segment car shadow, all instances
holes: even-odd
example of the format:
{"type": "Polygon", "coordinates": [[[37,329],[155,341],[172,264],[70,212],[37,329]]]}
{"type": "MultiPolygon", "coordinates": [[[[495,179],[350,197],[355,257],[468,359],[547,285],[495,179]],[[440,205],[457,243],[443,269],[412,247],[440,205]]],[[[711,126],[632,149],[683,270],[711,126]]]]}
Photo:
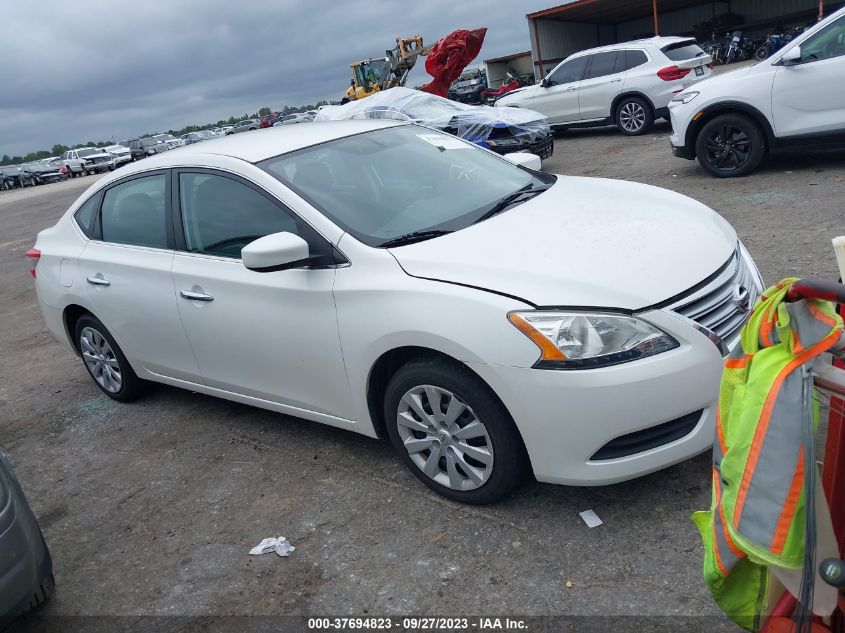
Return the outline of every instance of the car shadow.
{"type": "MultiPolygon", "coordinates": [[[[639,137],[628,137],[620,132],[615,125],[606,125],[608,126],[578,128],[580,127],[561,128],[552,129],[555,140],[590,138],[591,137],[601,138],[611,136],[617,136],[621,138],[630,138],[634,139],[639,137]]],[[[654,123],[653,128],[646,134],[640,136],[647,137],[651,135],[671,134],[671,124],[667,121],[660,119],[654,123]]]]}

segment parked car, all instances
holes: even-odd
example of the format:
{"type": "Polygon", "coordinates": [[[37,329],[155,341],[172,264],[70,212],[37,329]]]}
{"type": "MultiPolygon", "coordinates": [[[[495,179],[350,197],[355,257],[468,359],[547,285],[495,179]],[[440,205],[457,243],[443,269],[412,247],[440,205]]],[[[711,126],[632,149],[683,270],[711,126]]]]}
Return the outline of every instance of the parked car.
{"type": "Polygon", "coordinates": [[[32,186],[36,184],[34,179],[30,174],[21,172],[22,165],[11,165],[9,166],[0,167],[0,171],[3,175],[3,188],[8,189],[28,186],[32,186]]]}
{"type": "Polygon", "coordinates": [[[62,160],[56,159],[50,162],[36,161],[28,163],[21,166],[21,173],[28,175],[30,180],[37,184],[43,184],[61,181],[66,179],[66,175],[62,172],[61,168],[63,165],[62,160]]]}
{"type": "Polygon", "coordinates": [[[533,110],[484,106],[473,106],[460,103],[435,95],[401,87],[396,87],[375,94],[365,99],[353,101],[341,106],[321,109],[315,121],[355,119],[359,118],[392,119],[411,121],[449,133],[501,154],[516,152],[531,152],[543,158],[551,156],[554,149],[554,140],[545,116],[533,110]]]}
{"type": "Polygon", "coordinates": [[[280,117],[279,113],[274,112],[266,115],[262,115],[259,120],[260,120],[261,126],[263,128],[271,127],[280,117]]]}
{"type": "Polygon", "coordinates": [[[183,146],[186,143],[170,134],[164,133],[162,134],[158,134],[151,137],[156,140],[167,145],[169,149],[174,149],[177,147],[183,146]]]}
{"type": "Polygon", "coordinates": [[[529,467],[540,482],[603,485],[650,473],[703,452],[713,443],[718,389],[724,357],[737,343],[740,329],[762,288],[757,268],[730,225],[713,210],[678,193],[631,182],[554,175],[520,167],[540,162],[527,152],[500,156],[426,127],[392,121],[361,120],[294,126],[156,156],[98,181],[74,203],[56,225],[40,232],[29,256],[40,306],[49,330],[79,356],[97,387],[114,400],[128,401],[141,395],[146,381],[160,382],[289,414],[369,435],[389,437],[402,461],[424,483],[449,498],[471,503],[494,502],[515,488],[529,467]],[[170,181],[178,182],[180,196],[170,195],[170,181]]]}
{"type": "Polygon", "coordinates": [[[129,143],[130,152],[133,162],[143,158],[167,151],[170,147],[166,144],[162,143],[156,139],[148,137],[130,140],[129,143]]]}
{"type": "Polygon", "coordinates": [[[449,99],[469,104],[481,104],[483,100],[482,93],[487,90],[487,82],[485,73],[481,70],[476,69],[471,71],[466,71],[454,82],[450,88],[448,96],[449,99]]]}
{"type": "Polygon", "coordinates": [[[80,148],[68,151],[63,154],[62,159],[64,164],[67,168],[70,176],[88,175],[95,172],[102,172],[115,169],[115,164],[114,157],[104,149],[88,147],[90,148],[80,148]]]}
{"type": "Polygon", "coordinates": [[[315,116],[308,113],[290,113],[279,118],[273,125],[287,125],[313,121],[315,116]]]}
{"type": "Polygon", "coordinates": [[[248,131],[256,130],[262,128],[260,121],[257,119],[247,119],[238,122],[234,127],[225,132],[226,135],[230,135],[248,131]]]}
{"type": "Polygon", "coordinates": [[[228,125],[220,128],[218,134],[222,135],[226,135],[228,132],[234,128],[234,126],[230,126],[228,125]]]}
{"type": "Polygon", "coordinates": [[[120,144],[116,144],[114,145],[108,146],[104,149],[114,157],[115,164],[116,168],[132,161],[132,157],[130,149],[120,144]]]}
{"type": "Polygon", "coordinates": [[[531,108],[547,116],[551,125],[558,128],[596,126],[615,124],[624,135],[640,135],[649,132],[656,118],[668,118],[668,104],[676,93],[710,76],[712,59],[699,47],[694,39],[675,37],[656,37],[581,51],[567,58],[557,66],[537,85],[517,89],[499,98],[496,105],[531,108]]]}
{"type": "Polygon", "coordinates": [[[677,95],[670,106],[672,124],[671,149],[677,157],[696,159],[709,174],[719,177],[745,176],[757,168],[767,153],[798,148],[845,147],[845,88],[842,83],[845,72],[845,8],[830,15],[767,59],[752,66],[711,78],[677,95]]]}
{"type": "Polygon", "coordinates": [[[5,454],[0,449],[0,538],[0,630],[4,630],[17,618],[46,601],[55,589],[51,556],[39,526],[20,485],[5,454]]]}
{"type": "Polygon", "coordinates": [[[185,140],[187,145],[214,138],[216,135],[212,131],[208,130],[201,130],[187,134],[185,140]]]}

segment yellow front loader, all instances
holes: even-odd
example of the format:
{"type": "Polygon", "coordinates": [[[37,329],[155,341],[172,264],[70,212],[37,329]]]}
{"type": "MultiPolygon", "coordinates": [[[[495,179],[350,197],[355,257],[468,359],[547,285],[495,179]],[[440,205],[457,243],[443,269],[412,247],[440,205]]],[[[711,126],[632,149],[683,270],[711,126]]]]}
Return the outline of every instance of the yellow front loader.
{"type": "Polygon", "coordinates": [[[377,92],[398,86],[404,86],[409,73],[413,68],[419,56],[426,56],[432,48],[426,48],[421,37],[417,35],[409,38],[396,38],[396,48],[387,51],[384,57],[372,58],[359,61],[351,65],[352,73],[352,80],[341,103],[364,98],[377,92]]]}

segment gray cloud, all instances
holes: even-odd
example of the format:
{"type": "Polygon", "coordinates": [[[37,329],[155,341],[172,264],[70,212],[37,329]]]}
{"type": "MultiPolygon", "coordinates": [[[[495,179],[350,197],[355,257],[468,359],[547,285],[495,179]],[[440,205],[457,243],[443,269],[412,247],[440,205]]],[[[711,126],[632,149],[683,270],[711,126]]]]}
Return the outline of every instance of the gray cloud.
{"type": "MultiPolygon", "coordinates": [[[[415,4],[383,0],[242,0],[236,3],[226,0],[88,0],[81,2],[41,0],[36,11],[24,1],[4,4],[0,35],[3,70],[0,80],[0,154],[14,155],[51,147],[55,143],[69,144],[112,138],[119,139],[142,133],[207,122],[256,110],[265,105],[272,108],[340,98],[350,79],[349,62],[381,54],[399,36],[422,35],[428,44],[457,28],[488,27],[486,41],[477,61],[530,48],[525,14],[555,3],[548,0],[493,2],[489,0],[420,0],[415,4]]],[[[411,86],[427,81],[422,60],[408,79],[411,86]]]]}

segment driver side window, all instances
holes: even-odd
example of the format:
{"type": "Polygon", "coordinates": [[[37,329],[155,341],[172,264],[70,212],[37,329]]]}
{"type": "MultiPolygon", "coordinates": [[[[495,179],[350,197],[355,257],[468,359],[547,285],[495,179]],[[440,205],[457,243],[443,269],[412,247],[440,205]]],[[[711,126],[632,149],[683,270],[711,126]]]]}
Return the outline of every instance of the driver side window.
{"type": "Polygon", "coordinates": [[[806,63],[837,57],[845,56],[845,17],[842,17],[805,41],[801,46],[801,62],[806,63]]]}
{"type": "Polygon", "coordinates": [[[549,86],[562,85],[578,81],[582,79],[587,65],[588,56],[583,56],[567,61],[559,67],[549,76],[547,84],[549,86]]]}
{"type": "Polygon", "coordinates": [[[238,181],[224,176],[207,173],[183,173],[179,173],[179,190],[182,221],[187,251],[240,259],[242,247],[258,238],[278,232],[289,232],[299,235],[309,241],[307,235],[302,235],[297,221],[292,214],[257,191],[238,181]]]}

